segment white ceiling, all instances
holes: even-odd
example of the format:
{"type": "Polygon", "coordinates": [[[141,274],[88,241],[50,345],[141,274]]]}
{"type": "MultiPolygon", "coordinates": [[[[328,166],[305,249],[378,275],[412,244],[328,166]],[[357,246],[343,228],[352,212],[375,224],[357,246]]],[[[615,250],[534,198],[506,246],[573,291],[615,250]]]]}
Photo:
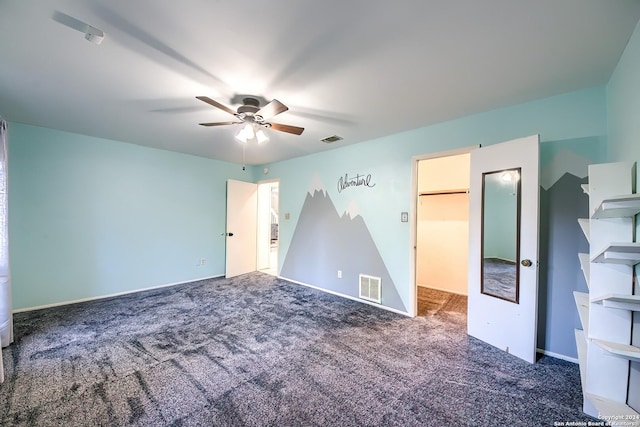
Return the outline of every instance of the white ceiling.
{"type": "Polygon", "coordinates": [[[243,151],[233,137],[236,126],[202,128],[197,123],[234,120],[230,115],[195,99],[197,95],[208,96],[235,109],[242,93],[279,100],[291,108],[273,121],[306,128],[301,137],[269,130],[269,144],[246,146],[246,164],[263,164],[351,144],[479,112],[606,83],[640,17],[640,0],[324,0],[180,0],[0,0],[0,114],[8,120],[240,163],[243,151]],[[100,46],[86,41],[83,34],[59,22],[62,13],[104,30],[106,37],[100,46]],[[319,140],[337,133],[345,140],[329,145],[319,140]]]}

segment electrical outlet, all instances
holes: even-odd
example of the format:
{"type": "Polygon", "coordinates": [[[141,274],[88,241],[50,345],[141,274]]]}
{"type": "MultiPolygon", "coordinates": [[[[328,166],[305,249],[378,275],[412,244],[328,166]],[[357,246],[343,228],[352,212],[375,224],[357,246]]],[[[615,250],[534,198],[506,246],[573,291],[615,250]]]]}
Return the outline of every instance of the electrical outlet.
{"type": "Polygon", "coordinates": [[[338,270],[337,272],[337,276],[338,278],[342,278],[342,270],[338,270]]]}
{"type": "Polygon", "coordinates": [[[206,264],[206,260],[205,258],[201,258],[199,261],[199,265],[201,266],[206,264]]]}

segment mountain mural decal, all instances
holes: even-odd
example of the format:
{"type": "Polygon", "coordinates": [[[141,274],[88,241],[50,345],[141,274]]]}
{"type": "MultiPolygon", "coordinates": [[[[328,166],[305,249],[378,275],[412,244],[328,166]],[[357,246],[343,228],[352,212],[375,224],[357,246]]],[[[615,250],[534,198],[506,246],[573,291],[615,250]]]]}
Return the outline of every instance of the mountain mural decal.
{"type": "Polygon", "coordinates": [[[367,227],[362,217],[356,213],[355,204],[350,205],[349,211],[340,216],[326,191],[315,184],[315,188],[308,192],[280,273],[283,277],[355,298],[359,298],[359,274],[365,274],[381,278],[382,298],[383,305],[403,312],[407,311],[401,299],[367,227]],[[338,270],[342,270],[342,278],[337,277],[338,270]]]}
{"type": "MultiPolygon", "coordinates": [[[[577,352],[574,340],[574,329],[581,327],[578,313],[575,308],[573,291],[583,291],[587,289],[577,254],[581,252],[589,253],[589,246],[576,218],[588,218],[589,197],[583,192],[581,185],[588,182],[588,165],[592,162],[582,155],[562,147],[540,171],[540,242],[539,250],[541,257],[539,276],[538,317],[541,321],[538,325],[537,346],[562,354],[577,358],[577,352]],[[553,326],[545,323],[545,319],[554,319],[553,326]]],[[[546,147],[541,145],[541,151],[546,147]]]]}
{"type": "Polygon", "coordinates": [[[588,174],[588,167],[591,161],[587,158],[571,151],[567,149],[561,149],[553,158],[540,172],[540,185],[544,190],[548,190],[566,174],[569,174],[581,179],[586,178],[588,174]]]}

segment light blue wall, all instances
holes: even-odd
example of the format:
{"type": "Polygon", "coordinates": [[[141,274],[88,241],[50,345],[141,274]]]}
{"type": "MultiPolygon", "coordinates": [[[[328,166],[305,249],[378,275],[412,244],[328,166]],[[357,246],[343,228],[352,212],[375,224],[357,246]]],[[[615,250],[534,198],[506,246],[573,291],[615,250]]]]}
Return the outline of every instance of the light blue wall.
{"type": "MultiPolygon", "coordinates": [[[[412,156],[479,144],[488,145],[539,133],[543,142],[571,140],[575,141],[606,140],[605,87],[597,87],[479,114],[317,154],[276,163],[269,165],[271,178],[280,178],[280,214],[290,213],[290,220],[281,220],[280,268],[285,257],[304,201],[315,174],[323,182],[338,212],[345,212],[350,203],[355,203],[367,226],[406,307],[411,305],[410,263],[411,249],[408,223],[400,223],[400,212],[409,211],[412,202],[411,185],[412,156]],[[351,176],[357,174],[372,174],[372,179],[376,184],[375,191],[368,191],[359,187],[337,193],[337,180],[346,173],[351,176]]],[[[310,283],[321,287],[323,283],[310,283]]]]}
{"type": "Polygon", "coordinates": [[[231,178],[250,181],[252,171],[243,172],[238,165],[129,144],[14,123],[10,123],[8,133],[9,155],[9,184],[10,250],[14,309],[44,305],[110,294],[224,274],[225,248],[221,234],[225,227],[226,179],[231,178]],[[207,259],[205,266],[196,266],[201,258],[207,259]]]}
{"type": "MultiPolygon", "coordinates": [[[[607,96],[609,143],[610,156],[612,161],[640,161],[640,22],[634,32],[613,74],[607,87],[607,96]]],[[[631,362],[631,377],[629,387],[629,405],[640,412],[640,362],[631,362]]],[[[636,312],[634,316],[633,337],[632,343],[640,347],[640,313],[636,312]]],[[[635,293],[640,295],[640,276],[638,267],[636,265],[636,286],[635,293]]],[[[636,241],[640,240],[640,224],[636,218],[636,241]]],[[[638,174],[636,174],[636,192],[640,187],[638,183],[638,174]]]]}
{"type": "Polygon", "coordinates": [[[607,110],[609,145],[610,161],[640,161],[640,27],[637,27],[628,44],[607,86],[607,110]]]}

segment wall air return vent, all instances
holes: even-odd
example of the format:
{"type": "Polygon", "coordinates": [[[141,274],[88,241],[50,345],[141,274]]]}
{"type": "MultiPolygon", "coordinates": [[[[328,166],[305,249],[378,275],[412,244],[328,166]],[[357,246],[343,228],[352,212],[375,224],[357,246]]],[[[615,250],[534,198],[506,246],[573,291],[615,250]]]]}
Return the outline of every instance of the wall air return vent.
{"type": "Polygon", "coordinates": [[[334,136],[331,136],[321,139],[322,142],[328,143],[332,143],[343,139],[343,138],[337,135],[332,135],[334,136]]]}
{"type": "Polygon", "coordinates": [[[379,304],[381,303],[381,278],[362,274],[359,274],[359,297],[366,300],[375,302],[379,304]]]}

